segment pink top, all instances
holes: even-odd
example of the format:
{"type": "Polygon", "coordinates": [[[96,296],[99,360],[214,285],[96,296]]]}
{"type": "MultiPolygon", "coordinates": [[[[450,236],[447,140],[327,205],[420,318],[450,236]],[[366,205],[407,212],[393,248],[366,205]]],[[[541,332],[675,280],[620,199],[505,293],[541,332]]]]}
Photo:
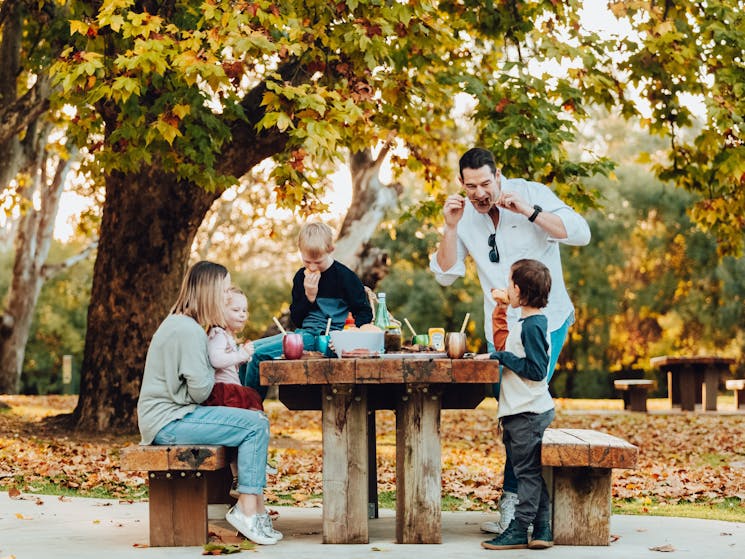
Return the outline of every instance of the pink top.
{"type": "Polygon", "coordinates": [[[239,365],[249,360],[250,356],[242,346],[238,346],[233,336],[224,329],[216,326],[211,328],[208,334],[208,351],[210,363],[215,368],[215,382],[219,382],[231,384],[241,384],[238,373],[239,365]]]}

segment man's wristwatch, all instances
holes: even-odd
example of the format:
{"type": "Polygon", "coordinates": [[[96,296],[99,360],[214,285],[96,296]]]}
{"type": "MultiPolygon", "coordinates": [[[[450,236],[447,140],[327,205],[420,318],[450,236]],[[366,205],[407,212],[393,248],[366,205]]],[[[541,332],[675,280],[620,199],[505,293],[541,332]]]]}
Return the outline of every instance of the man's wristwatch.
{"type": "Polygon", "coordinates": [[[528,218],[529,222],[534,222],[537,217],[543,210],[539,205],[533,205],[534,211],[530,217],[528,218]]]}

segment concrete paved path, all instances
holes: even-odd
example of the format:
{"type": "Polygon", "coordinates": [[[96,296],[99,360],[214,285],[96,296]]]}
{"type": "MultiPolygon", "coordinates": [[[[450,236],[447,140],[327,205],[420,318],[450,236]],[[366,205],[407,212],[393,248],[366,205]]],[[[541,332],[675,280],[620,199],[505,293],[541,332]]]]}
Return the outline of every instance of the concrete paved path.
{"type": "MultiPolygon", "coordinates": [[[[311,509],[276,507],[280,515],[274,526],[285,534],[285,539],[274,546],[258,546],[255,557],[305,559],[441,559],[485,557],[576,559],[591,558],[614,559],[689,557],[699,559],[742,559],[745,555],[745,524],[680,518],[633,516],[612,516],[611,533],[618,537],[609,547],[579,547],[559,546],[543,551],[519,550],[500,552],[480,549],[480,542],[488,538],[478,530],[480,523],[492,517],[480,512],[443,513],[443,543],[439,545],[399,545],[394,543],[395,529],[393,510],[382,510],[380,518],[370,522],[370,543],[359,545],[323,545],[321,535],[321,509],[311,509]],[[655,547],[673,550],[667,553],[650,549],[655,547]]],[[[147,548],[148,524],[147,503],[128,504],[110,500],[23,495],[21,499],[11,499],[5,491],[0,496],[0,559],[125,559],[180,559],[201,557],[201,547],[179,548],[147,548]]],[[[226,510],[220,506],[212,506],[209,516],[219,518],[226,510]]],[[[217,520],[216,525],[228,525],[217,520]]]]}

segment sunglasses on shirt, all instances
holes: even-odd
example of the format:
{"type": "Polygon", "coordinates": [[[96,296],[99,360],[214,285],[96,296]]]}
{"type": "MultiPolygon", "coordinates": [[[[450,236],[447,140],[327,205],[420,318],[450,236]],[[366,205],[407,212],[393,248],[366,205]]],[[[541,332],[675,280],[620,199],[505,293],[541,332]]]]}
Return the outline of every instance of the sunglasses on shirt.
{"type": "Polygon", "coordinates": [[[499,253],[498,252],[496,246],[495,234],[491,234],[488,238],[488,244],[491,248],[489,252],[489,257],[490,261],[494,263],[498,263],[500,259],[499,253]]]}

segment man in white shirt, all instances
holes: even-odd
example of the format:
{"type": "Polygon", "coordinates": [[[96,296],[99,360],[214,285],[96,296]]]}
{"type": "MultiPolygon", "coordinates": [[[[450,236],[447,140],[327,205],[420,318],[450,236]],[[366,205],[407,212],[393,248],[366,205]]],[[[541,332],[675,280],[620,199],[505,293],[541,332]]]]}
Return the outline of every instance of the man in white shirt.
{"type": "MultiPolygon", "coordinates": [[[[589,243],[591,235],[586,220],[560,199],[545,185],[523,179],[503,179],[491,151],[481,148],[472,148],[462,155],[459,163],[460,180],[467,197],[454,194],[446,199],[443,210],[445,225],[437,252],[430,257],[430,268],[441,285],[449,285],[465,274],[465,259],[469,254],[475,262],[484,297],[485,334],[489,351],[494,351],[491,317],[495,306],[490,290],[507,288],[511,266],[515,261],[525,258],[538,260],[548,267],[553,280],[547,307],[543,311],[547,318],[551,348],[547,381],[551,378],[569,327],[574,322],[574,310],[564,282],[559,249],[560,244],[583,246],[589,243]]],[[[482,530],[500,534],[512,520],[517,499],[517,484],[508,453],[506,462],[500,521],[484,523],[482,530]]],[[[509,308],[507,314],[508,324],[512,325],[519,317],[516,309],[509,308]]]]}

